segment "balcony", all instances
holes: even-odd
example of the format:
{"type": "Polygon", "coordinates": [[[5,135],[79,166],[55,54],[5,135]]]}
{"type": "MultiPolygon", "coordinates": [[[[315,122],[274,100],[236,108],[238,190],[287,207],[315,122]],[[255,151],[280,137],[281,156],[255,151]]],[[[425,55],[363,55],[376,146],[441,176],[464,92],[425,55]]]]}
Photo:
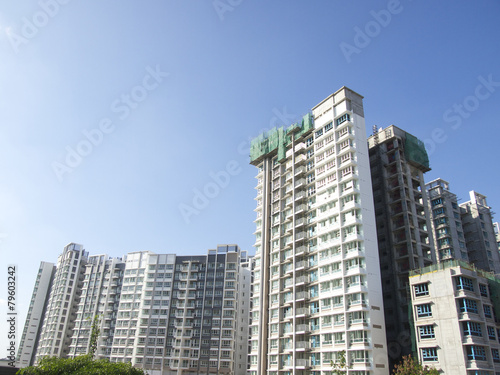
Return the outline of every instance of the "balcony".
{"type": "Polygon", "coordinates": [[[307,159],[305,154],[301,154],[295,157],[295,164],[297,165],[302,163],[306,161],[306,159],[307,159]]]}
{"type": "Polygon", "coordinates": [[[310,363],[308,359],[296,359],[296,368],[299,369],[305,369],[310,367],[310,363]]]}
{"type": "Polygon", "coordinates": [[[297,292],[296,295],[296,301],[309,299],[310,297],[309,292],[305,292],[306,291],[302,292],[297,292]]]}
{"type": "Polygon", "coordinates": [[[295,176],[298,176],[304,173],[305,172],[305,168],[302,166],[298,167],[295,170],[295,176]]]}
{"type": "Polygon", "coordinates": [[[309,350],[310,348],[310,343],[307,341],[297,341],[295,345],[296,350],[309,350]]]}
{"type": "Polygon", "coordinates": [[[305,324],[298,324],[300,325],[296,325],[295,329],[295,333],[297,334],[310,332],[310,328],[309,325],[305,324]]]}
{"type": "Polygon", "coordinates": [[[306,183],[305,179],[303,178],[300,179],[295,181],[295,187],[296,189],[302,187],[304,187],[306,183]]]}

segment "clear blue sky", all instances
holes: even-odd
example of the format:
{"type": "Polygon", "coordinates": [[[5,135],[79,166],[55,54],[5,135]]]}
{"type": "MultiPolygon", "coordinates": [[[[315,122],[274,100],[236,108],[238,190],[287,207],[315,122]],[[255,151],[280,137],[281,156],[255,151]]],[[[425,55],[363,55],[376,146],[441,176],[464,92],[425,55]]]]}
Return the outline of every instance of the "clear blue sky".
{"type": "MultiPolygon", "coordinates": [[[[275,125],[287,125],[344,84],[364,96],[366,127],[396,125],[423,139],[438,139],[429,143],[432,171],[427,174],[427,181],[439,177],[449,180],[453,191],[465,201],[472,189],[487,195],[491,207],[500,211],[498,164],[500,131],[500,76],[500,3],[495,0],[426,2],[414,1],[287,1],[239,0],[201,1],[64,1],[3,2],[0,14],[0,229],[1,239],[0,318],[5,319],[7,264],[18,267],[18,343],[40,260],[55,262],[66,243],[82,243],[91,254],[104,253],[117,257],[131,251],[148,250],[160,253],[202,254],[219,243],[236,243],[253,254],[255,171],[248,163],[248,139],[275,125]],[[179,207],[193,206],[194,189],[206,190],[213,196],[183,216],[179,207]],[[229,168],[232,176],[215,190],[212,175],[229,168]],[[93,135],[95,145],[90,144],[83,132],[93,135]]],[[[0,358],[5,355],[5,325],[0,325],[0,358]]]]}

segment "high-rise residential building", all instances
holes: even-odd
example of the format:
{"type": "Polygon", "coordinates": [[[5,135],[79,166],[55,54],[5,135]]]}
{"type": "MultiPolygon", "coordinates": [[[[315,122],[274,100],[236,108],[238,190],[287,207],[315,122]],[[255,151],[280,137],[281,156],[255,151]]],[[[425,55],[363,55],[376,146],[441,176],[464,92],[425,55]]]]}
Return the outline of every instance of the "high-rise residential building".
{"type": "Polygon", "coordinates": [[[500,316],[500,280],[462,261],[448,260],[410,273],[410,281],[414,329],[418,358],[422,364],[434,367],[444,374],[483,375],[495,375],[500,373],[500,325],[496,317],[500,316]]]}
{"type": "Polygon", "coordinates": [[[21,368],[34,365],[35,360],[35,355],[37,348],[47,303],[49,298],[49,294],[54,273],[56,268],[53,263],[41,262],[37,275],[26,319],[24,328],[19,347],[17,359],[17,365],[21,368]]]}
{"type": "Polygon", "coordinates": [[[345,358],[350,375],[389,374],[379,261],[362,96],[344,86],[317,105],[297,124],[273,130],[254,139],[251,144],[251,164],[257,167],[256,225],[255,260],[251,321],[251,345],[249,375],[310,375],[330,374],[334,364],[345,358]]]}
{"type": "Polygon", "coordinates": [[[467,251],[464,233],[457,196],[449,190],[449,182],[439,178],[426,184],[429,206],[429,210],[431,217],[431,224],[433,231],[434,245],[436,250],[438,262],[451,259],[461,260],[467,262],[469,261],[467,251]]]}
{"type": "Polygon", "coordinates": [[[109,359],[114,335],[117,313],[120,300],[125,263],[119,258],[111,258],[106,255],[93,255],[88,257],[84,273],[80,299],[74,320],[74,327],[70,347],[69,356],[74,357],[78,355],[89,353],[91,330],[95,318],[100,332],[97,344],[96,357],[100,359],[104,358],[109,359]]]}
{"type": "Polygon", "coordinates": [[[486,271],[492,272],[500,277],[500,255],[496,243],[496,236],[492,220],[492,215],[491,208],[487,205],[486,196],[478,193],[474,191],[470,191],[470,200],[459,205],[461,209],[461,217],[463,225],[466,244],[469,260],[477,267],[486,271]]]}
{"type": "Polygon", "coordinates": [[[71,243],[64,248],[63,253],[59,256],[50,291],[49,299],[46,306],[44,319],[36,355],[36,363],[44,356],[68,357],[69,352],[69,347],[75,321],[74,318],[78,307],[83,279],[83,274],[87,260],[88,253],[84,250],[82,245],[71,243]]]}
{"type": "Polygon", "coordinates": [[[150,375],[171,375],[218,374],[245,375],[247,370],[249,333],[248,329],[252,272],[246,251],[241,251],[237,245],[220,245],[203,256],[177,256],[173,254],[157,254],[147,251],[129,253],[122,258],[111,258],[104,254],[88,256],[81,245],[69,244],[60,256],[50,290],[50,297],[45,310],[45,318],[37,358],[47,355],[63,357],[73,357],[89,352],[92,326],[95,321],[99,330],[96,358],[106,358],[113,362],[128,362],[137,367],[147,369],[150,375]]]}
{"type": "Polygon", "coordinates": [[[423,142],[407,132],[392,125],[384,129],[374,129],[374,134],[368,139],[379,250],[388,345],[391,368],[402,355],[412,354],[410,323],[408,317],[408,275],[410,270],[427,266],[435,262],[435,257],[429,212],[423,174],[430,170],[428,158],[423,142]]]}
{"type": "Polygon", "coordinates": [[[498,222],[494,222],[493,224],[495,235],[497,247],[500,252],[500,224],[498,222]]]}

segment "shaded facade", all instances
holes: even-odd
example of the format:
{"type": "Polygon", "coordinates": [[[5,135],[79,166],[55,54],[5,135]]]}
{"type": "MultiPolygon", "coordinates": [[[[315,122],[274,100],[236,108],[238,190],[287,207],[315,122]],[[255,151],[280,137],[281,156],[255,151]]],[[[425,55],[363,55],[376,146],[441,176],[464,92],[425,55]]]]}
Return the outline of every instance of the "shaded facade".
{"type": "Polygon", "coordinates": [[[436,179],[426,184],[431,221],[431,225],[433,230],[434,244],[436,251],[438,262],[451,259],[461,260],[467,262],[469,261],[461,217],[461,210],[458,204],[457,196],[449,190],[449,183],[442,179],[436,179]]]}
{"type": "Polygon", "coordinates": [[[434,250],[429,211],[424,181],[424,173],[430,170],[428,158],[423,143],[412,135],[396,126],[392,125],[384,129],[374,129],[374,133],[368,140],[377,230],[377,238],[380,258],[387,336],[391,366],[398,362],[400,357],[412,353],[410,322],[408,315],[409,298],[407,294],[408,284],[408,277],[410,270],[423,267],[435,263],[436,259],[434,250]]]}
{"type": "Polygon", "coordinates": [[[477,267],[500,276],[500,254],[496,245],[496,235],[492,220],[492,215],[491,208],[487,205],[486,196],[478,193],[474,191],[470,191],[470,200],[459,205],[461,209],[461,218],[463,225],[466,244],[469,260],[477,267]]]}
{"type": "Polygon", "coordinates": [[[37,349],[43,322],[53,278],[56,268],[53,263],[41,262],[37,275],[22,335],[19,347],[17,359],[17,365],[22,368],[34,365],[35,359],[35,354],[37,349]]]}

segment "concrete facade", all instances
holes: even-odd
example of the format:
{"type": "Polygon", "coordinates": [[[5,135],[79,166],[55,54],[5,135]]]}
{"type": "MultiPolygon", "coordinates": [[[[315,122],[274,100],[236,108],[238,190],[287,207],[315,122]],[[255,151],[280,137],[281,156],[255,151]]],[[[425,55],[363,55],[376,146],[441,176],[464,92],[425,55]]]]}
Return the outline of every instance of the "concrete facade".
{"type": "Polygon", "coordinates": [[[45,311],[49,296],[51,286],[56,267],[53,263],[41,262],[36,279],[24,328],[19,347],[17,359],[17,365],[21,368],[34,365],[35,360],[35,356],[37,349],[45,311]]]}
{"type": "Polygon", "coordinates": [[[448,375],[497,375],[500,371],[500,324],[495,321],[495,316],[500,316],[500,280],[466,263],[458,261],[445,261],[440,264],[412,272],[410,283],[415,336],[419,361],[423,364],[431,366],[448,375]]]}
{"type": "Polygon", "coordinates": [[[491,208],[487,205],[486,196],[478,193],[474,191],[470,191],[470,200],[459,205],[461,209],[461,214],[469,260],[477,267],[489,272],[493,272],[500,277],[500,253],[497,251],[495,230],[493,225],[491,208]]]}
{"type": "Polygon", "coordinates": [[[426,184],[431,221],[434,237],[434,243],[437,255],[436,257],[438,262],[451,259],[461,260],[467,262],[469,261],[461,216],[461,211],[458,202],[457,196],[449,190],[449,183],[442,179],[436,179],[426,184]]]}
{"type": "Polygon", "coordinates": [[[393,125],[384,129],[374,129],[374,134],[368,138],[377,230],[377,236],[381,270],[388,346],[391,369],[398,362],[402,355],[407,355],[412,353],[410,322],[408,318],[408,306],[409,300],[407,294],[409,270],[433,264],[436,260],[433,241],[427,197],[425,192],[424,173],[430,170],[427,156],[423,143],[407,132],[393,125]]]}

